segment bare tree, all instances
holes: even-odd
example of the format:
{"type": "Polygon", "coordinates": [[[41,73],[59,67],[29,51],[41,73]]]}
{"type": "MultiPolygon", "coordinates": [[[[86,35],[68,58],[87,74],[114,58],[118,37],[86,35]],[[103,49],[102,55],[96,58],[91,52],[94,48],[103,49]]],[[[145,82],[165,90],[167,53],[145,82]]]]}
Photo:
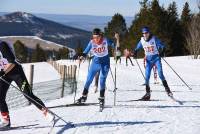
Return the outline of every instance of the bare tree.
{"type": "Polygon", "coordinates": [[[188,34],[186,38],[187,44],[189,50],[191,55],[193,55],[193,58],[196,59],[197,59],[200,54],[200,17],[198,14],[193,16],[190,24],[188,28],[189,33],[188,34]]]}

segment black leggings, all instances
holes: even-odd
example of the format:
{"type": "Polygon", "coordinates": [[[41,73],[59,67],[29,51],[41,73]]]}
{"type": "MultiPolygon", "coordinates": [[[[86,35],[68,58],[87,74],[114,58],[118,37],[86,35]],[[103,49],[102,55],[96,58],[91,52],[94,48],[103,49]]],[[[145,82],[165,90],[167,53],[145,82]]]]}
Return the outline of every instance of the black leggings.
{"type": "Polygon", "coordinates": [[[8,112],[8,107],[6,101],[5,102],[7,92],[12,81],[16,81],[15,82],[19,88],[25,95],[24,95],[26,99],[27,99],[32,103],[38,108],[41,110],[41,109],[45,107],[44,103],[37,97],[33,94],[29,84],[27,80],[21,65],[15,65],[15,66],[6,76],[2,77],[5,80],[10,84],[5,83],[4,81],[0,79],[0,111],[3,112],[8,112]],[[28,96],[30,97],[27,97],[28,96]]]}

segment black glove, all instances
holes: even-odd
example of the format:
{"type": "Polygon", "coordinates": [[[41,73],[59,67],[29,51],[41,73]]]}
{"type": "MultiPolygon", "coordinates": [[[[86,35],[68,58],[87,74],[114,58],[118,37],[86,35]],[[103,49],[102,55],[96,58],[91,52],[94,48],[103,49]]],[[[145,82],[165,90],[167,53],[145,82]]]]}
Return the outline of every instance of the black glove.
{"type": "Polygon", "coordinates": [[[165,53],[165,48],[159,50],[159,55],[160,57],[164,57],[165,53]]]}
{"type": "Polygon", "coordinates": [[[87,55],[85,53],[81,53],[79,57],[79,63],[80,63],[85,59],[87,55]]]}
{"type": "Polygon", "coordinates": [[[133,58],[135,58],[136,60],[137,56],[137,51],[133,51],[133,58]]]}
{"type": "Polygon", "coordinates": [[[2,69],[0,72],[0,77],[4,76],[5,74],[5,73],[2,69]]]}

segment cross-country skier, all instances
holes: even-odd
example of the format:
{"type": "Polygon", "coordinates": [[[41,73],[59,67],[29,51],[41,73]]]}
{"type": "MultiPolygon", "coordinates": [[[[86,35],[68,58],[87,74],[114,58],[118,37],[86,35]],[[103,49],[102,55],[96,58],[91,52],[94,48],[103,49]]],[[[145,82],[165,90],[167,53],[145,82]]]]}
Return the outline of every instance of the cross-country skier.
{"type": "MultiPolygon", "coordinates": [[[[93,31],[92,35],[92,39],[89,42],[81,57],[80,56],[80,61],[84,58],[85,58],[89,51],[92,51],[94,55],[87,77],[86,84],[85,82],[83,93],[82,91],[82,96],[78,99],[78,103],[82,103],[86,101],[90,84],[91,84],[93,79],[98,71],[100,71],[100,93],[99,102],[104,104],[105,88],[106,79],[110,68],[110,58],[108,48],[110,45],[113,49],[115,47],[114,43],[108,39],[103,36],[103,34],[99,28],[95,28],[93,31]]],[[[115,37],[117,41],[118,44],[119,36],[120,35],[116,34],[115,33],[115,37]]]]}
{"type": "Polygon", "coordinates": [[[128,66],[128,58],[129,60],[130,61],[132,66],[134,66],[134,65],[131,59],[132,55],[131,57],[132,53],[130,52],[131,51],[126,48],[124,51],[124,55],[126,59],[126,66],[128,66]]]}
{"type": "Polygon", "coordinates": [[[9,128],[11,124],[10,119],[8,107],[6,101],[6,95],[10,85],[12,81],[14,81],[22,92],[27,95],[26,98],[38,108],[41,110],[47,119],[52,120],[53,120],[54,116],[50,113],[48,111],[43,102],[37,97],[33,94],[29,84],[27,80],[22,67],[16,60],[13,49],[12,48],[7,42],[1,41],[0,42],[0,87],[0,110],[1,116],[0,125],[0,129],[9,128]]]}
{"type": "Polygon", "coordinates": [[[115,59],[116,57],[116,65],[118,61],[119,60],[120,65],[121,63],[121,54],[120,47],[117,47],[116,54],[115,59]]]}
{"type": "Polygon", "coordinates": [[[163,74],[162,66],[161,61],[161,57],[159,56],[163,55],[165,48],[164,44],[156,37],[154,36],[150,33],[150,29],[147,27],[143,27],[141,31],[142,31],[143,37],[141,37],[141,38],[133,52],[136,59],[138,50],[142,49],[143,48],[145,52],[146,60],[145,76],[146,94],[140,99],[145,100],[150,100],[151,95],[150,90],[149,81],[152,67],[155,65],[157,66],[158,74],[160,78],[162,81],[164,88],[165,86],[165,91],[167,92],[168,96],[173,96],[172,92],[171,91],[163,74]]]}

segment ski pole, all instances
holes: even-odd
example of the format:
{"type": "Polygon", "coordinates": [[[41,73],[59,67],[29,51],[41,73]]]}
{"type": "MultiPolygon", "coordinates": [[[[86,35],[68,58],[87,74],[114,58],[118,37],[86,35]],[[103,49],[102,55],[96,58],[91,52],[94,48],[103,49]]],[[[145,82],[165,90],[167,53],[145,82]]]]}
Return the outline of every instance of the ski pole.
{"type": "Polygon", "coordinates": [[[134,58],[137,64],[142,75],[145,81],[145,77],[139,64],[137,59],[135,58],[134,58]]]}
{"type": "MultiPolygon", "coordinates": [[[[77,80],[79,78],[80,68],[81,61],[80,63],[79,61],[78,69],[77,80]]],[[[74,104],[75,102],[76,96],[77,88],[75,88],[74,95],[74,104]]]]}
{"type": "Polygon", "coordinates": [[[165,62],[172,70],[180,79],[189,89],[190,90],[192,90],[191,86],[190,88],[189,86],[180,76],[172,67],[163,57],[161,57],[165,62]]]}
{"type": "Polygon", "coordinates": [[[91,61],[91,57],[89,57],[88,69],[88,73],[89,71],[91,61]]]}
{"type": "Polygon", "coordinates": [[[48,111],[57,117],[59,117],[57,118],[61,120],[67,124],[69,123],[66,121],[61,117],[52,111],[50,110],[46,107],[42,105],[34,99],[22,91],[20,90],[21,89],[17,87],[7,81],[1,77],[0,78],[1,80],[7,84],[12,86],[14,88],[21,92],[22,94],[28,98],[36,103],[42,107],[43,108],[48,110],[46,111],[48,111]]]}
{"type": "Polygon", "coordinates": [[[114,77],[110,66],[111,77],[112,76],[113,83],[115,86],[115,82],[114,77]]]}
{"type": "Polygon", "coordinates": [[[114,74],[115,72],[114,76],[115,74],[114,79],[114,91],[113,89],[114,95],[114,107],[116,104],[116,93],[117,89],[116,84],[116,72],[117,60],[115,64],[115,69],[114,74]]]}

